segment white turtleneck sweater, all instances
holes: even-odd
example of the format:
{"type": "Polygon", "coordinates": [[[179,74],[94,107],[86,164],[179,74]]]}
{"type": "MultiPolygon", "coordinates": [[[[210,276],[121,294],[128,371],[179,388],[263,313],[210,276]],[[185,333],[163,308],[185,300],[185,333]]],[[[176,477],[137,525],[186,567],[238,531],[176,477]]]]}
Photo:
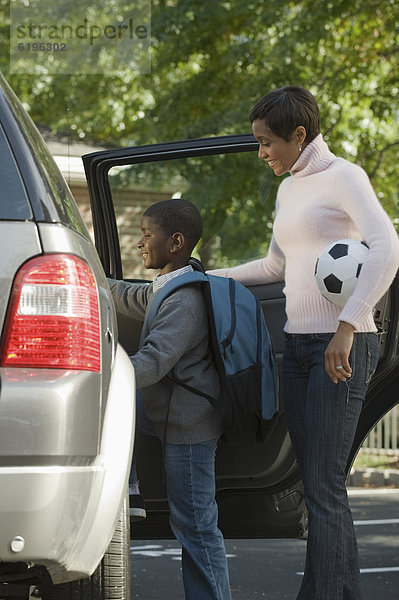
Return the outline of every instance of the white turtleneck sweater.
{"type": "Polygon", "coordinates": [[[389,287],[399,266],[399,240],[390,219],[381,206],[374,192],[367,175],[362,168],[331,153],[320,133],[304,150],[290,171],[291,176],[284,179],[278,190],[272,240],[266,257],[232,268],[212,271],[213,274],[234,278],[247,285],[285,281],[285,288],[287,321],[284,330],[289,333],[309,333],[336,332],[339,320],[351,323],[359,333],[376,331],[372,313],[373,307],[389,287]],[[370,249],[367,259],[364,263],[354,292],[343,308],[331,303],[322,296],[315,281],[314,272],[316,260],[329,243],[344,238],[364,239],[370,249]]]}

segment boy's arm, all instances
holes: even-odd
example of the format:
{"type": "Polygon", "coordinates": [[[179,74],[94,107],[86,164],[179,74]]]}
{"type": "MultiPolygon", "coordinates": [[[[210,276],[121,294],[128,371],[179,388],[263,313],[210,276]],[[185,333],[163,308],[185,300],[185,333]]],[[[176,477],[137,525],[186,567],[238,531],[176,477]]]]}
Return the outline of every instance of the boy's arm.
{"type": "Polygon", "coordinates": [[[148,296],[153,287],[149,284],[131,283],[120,280],[115,280],[108,278],[107,280],[109,285],[117,313],[121,313],[139,321],[143,321],[148,302],[148,296]]]}
{"type": "Polygon", "coordinates": [[[168,374],[178,362],[183,355],[193,349],[201,340],[206,333],[203,328],[199,327],[195,311],[180,301],[166,299],[162,304],[157,315],[154,320],[152,328],[140,350],[134,356],[130,357],[135,370],[137,388],[140,389],[156,383],[168,374]]]}

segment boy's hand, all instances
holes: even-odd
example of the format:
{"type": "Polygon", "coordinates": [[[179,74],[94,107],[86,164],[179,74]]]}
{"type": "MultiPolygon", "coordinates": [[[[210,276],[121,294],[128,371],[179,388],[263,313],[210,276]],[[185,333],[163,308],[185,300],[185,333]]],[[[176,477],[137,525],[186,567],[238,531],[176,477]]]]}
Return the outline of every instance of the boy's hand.
{"type": "Polygon", "coordinates": [[[349,356],[353,343],[354,331],[354,327],[348,323],[341,321],[335,334],[328,346],[325,353],[325,368],[328,375],[333,382],[344,381],[351,377],[352,369],[349,363],[349,356]]]}

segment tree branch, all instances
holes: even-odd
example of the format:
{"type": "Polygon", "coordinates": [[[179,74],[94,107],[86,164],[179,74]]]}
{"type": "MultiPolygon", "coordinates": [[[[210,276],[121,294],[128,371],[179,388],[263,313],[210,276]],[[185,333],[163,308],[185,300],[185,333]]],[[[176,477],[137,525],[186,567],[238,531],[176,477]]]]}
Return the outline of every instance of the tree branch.
{"type": "MultiPolygon", "coordinates": [[[[399,141],[396,141],[386,145],[383,149],[379,151],[379,158],[376,163],[375,166],[370,174],[369,173],[370,178],[372,178],[376,175],[379,168],[383,160],[383,154],[388,150],[393,147],[397,145],[399,145],[399,141]]],[[[366,156],[370,156],[369,152],[366,156]]]]}

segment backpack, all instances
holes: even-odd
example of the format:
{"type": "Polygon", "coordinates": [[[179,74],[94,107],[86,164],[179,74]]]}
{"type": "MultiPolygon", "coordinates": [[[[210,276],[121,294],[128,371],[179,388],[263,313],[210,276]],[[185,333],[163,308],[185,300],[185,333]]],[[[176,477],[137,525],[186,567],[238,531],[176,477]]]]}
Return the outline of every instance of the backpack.
{"type": "Polygon", "coordinates": [[[251,292],[236,280],[204,273],[201,263],[195,259],[190,259],[190,263],[195,270],[178,276],[170,280],[154,294],[153,299],[147,310],[150,327],[164,299],[180,287],[195,284],[201,285],[208,315],[210,348],[221,383],[221,394],[217,397],[213,397],[181,381],[169,372],[168,378],[191,392],[207,399],[222,417],[224,428],[223,438],[226,443],[236,446],[249,445],[265,441],[276,423],[278,406],[278,374],[271,341],[260,303],[251,292]]]}

